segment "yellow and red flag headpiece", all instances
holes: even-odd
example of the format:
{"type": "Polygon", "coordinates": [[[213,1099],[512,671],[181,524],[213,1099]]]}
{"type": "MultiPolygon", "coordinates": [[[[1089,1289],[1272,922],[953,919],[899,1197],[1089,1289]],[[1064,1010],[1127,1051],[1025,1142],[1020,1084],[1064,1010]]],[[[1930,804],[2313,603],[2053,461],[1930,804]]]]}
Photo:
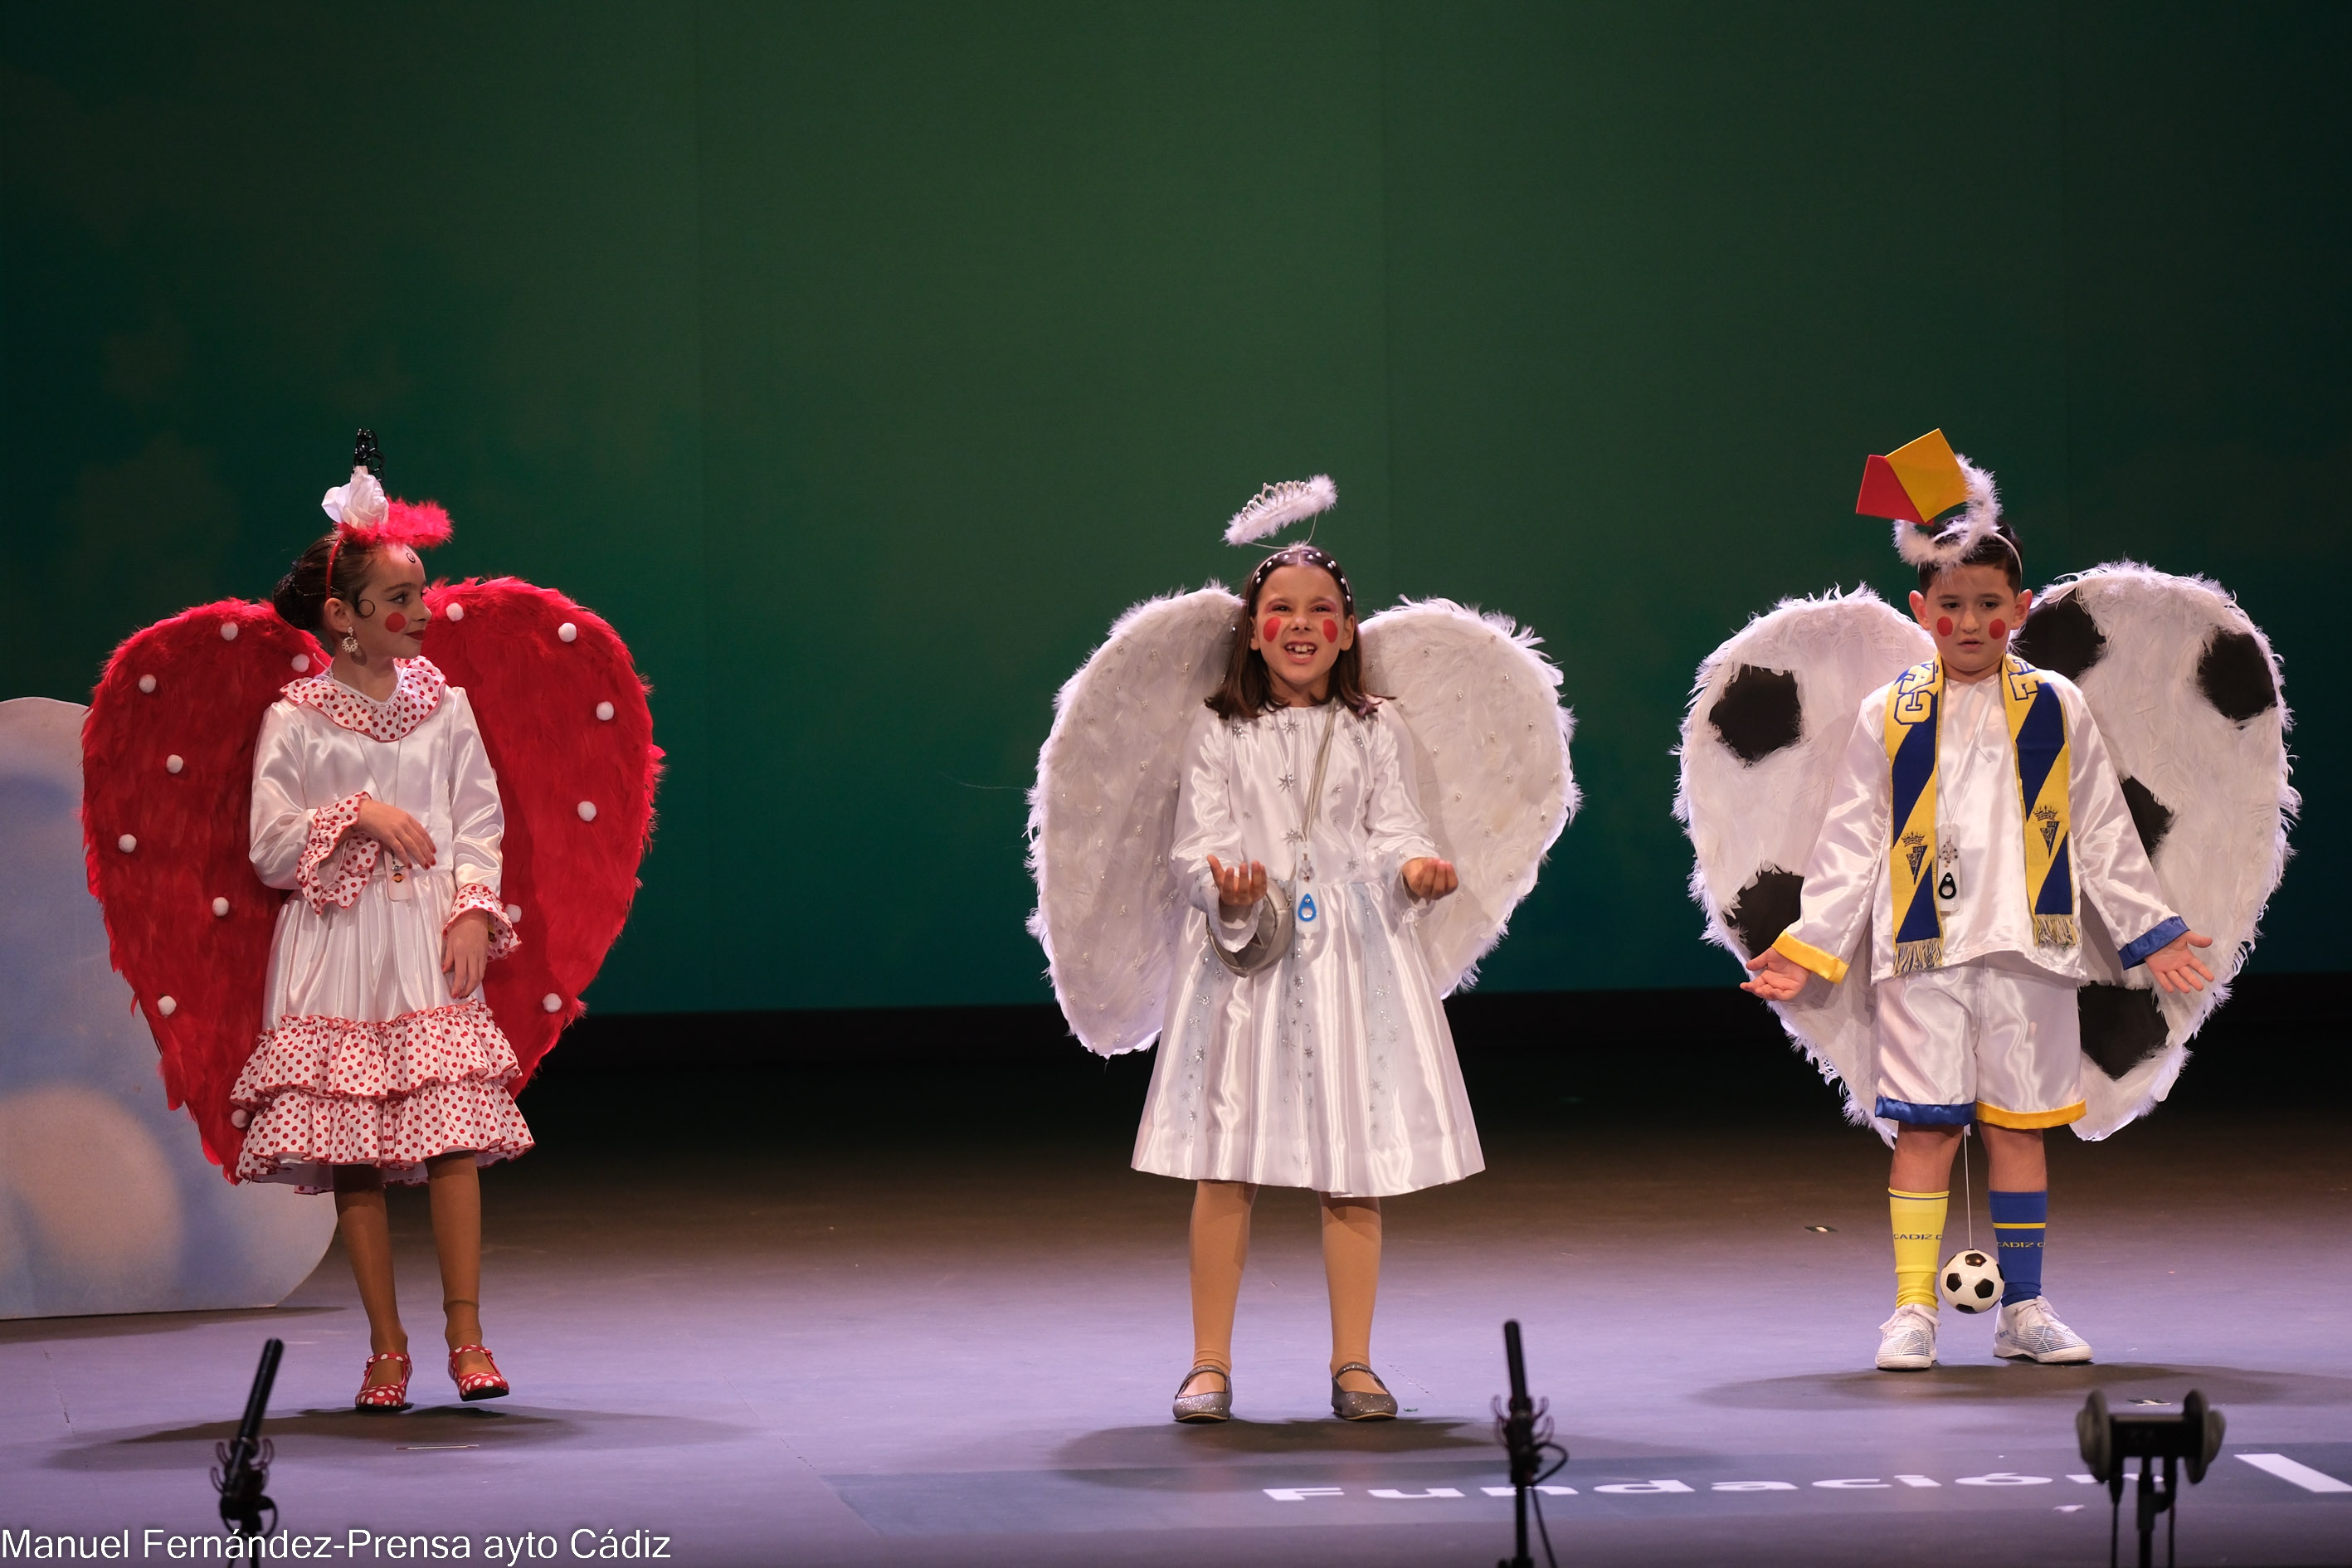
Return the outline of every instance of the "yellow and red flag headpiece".
{"type": "Polygon", "coordinates": [[[1868,457],[1855,509],[1858,514],[1893,520],[1896,549],[1906,561],[1915,565],[1948,564],[1960,559],[1996,527],[1999,506],[1991,475],[1954,452],[1938,428],[1886,454],[1868,457]]]}

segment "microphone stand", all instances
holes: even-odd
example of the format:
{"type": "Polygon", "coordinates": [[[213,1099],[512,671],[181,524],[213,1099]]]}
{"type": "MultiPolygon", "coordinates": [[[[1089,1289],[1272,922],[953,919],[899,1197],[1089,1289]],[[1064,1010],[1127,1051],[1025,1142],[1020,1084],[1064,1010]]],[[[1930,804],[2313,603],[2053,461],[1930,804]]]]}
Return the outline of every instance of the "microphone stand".
{"type": "MultiPolygon", "coordinates": [[[[1515,1489],[1515,1554],[1497,1568],[1535,1568],[1528,1551],[1528,1515],[1533,1489],[1541,1479],[1543,1456],[1552,1436],[1547,1401],[1538,1405],[1528,1393],[1519,1323],[1515,1320],[1505,1322],[1504,1331],[1511,1393],[1507,1407],[1498,1401],[1496,1412],[1497,1435],[1508,1455],[1510,1480],[1515,1489]]],[[[1548,1560],[1551,1555],[1547,1531],[1545,1541],[1548,1560]]]]}
{"type": "Polygon", "coordinates": [[[258,1434],[284,1347],[281,1340],[272,1337],[266,1341],[236,1438],[215,1445],[218,1464],[210,1476],[220,1494],[219,1512],[231,1536],[266,1537],[275,1528],[277,1505],[262,1492],[274,1455],[274,1447],[258,1434]],[[270,1518],[267,1527],[262,1521],[265,1510],[270,1518]]]}

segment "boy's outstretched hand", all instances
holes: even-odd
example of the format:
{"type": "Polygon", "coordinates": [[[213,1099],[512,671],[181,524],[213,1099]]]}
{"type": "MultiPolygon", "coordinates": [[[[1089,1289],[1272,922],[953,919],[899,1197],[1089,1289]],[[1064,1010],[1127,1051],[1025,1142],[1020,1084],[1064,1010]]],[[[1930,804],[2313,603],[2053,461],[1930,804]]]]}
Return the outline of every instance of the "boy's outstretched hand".
{"type": "Polygon", "coordinates": [[[1226,868],[1212,854],[1207,862],[1216,882],[1221,908],[1228,920],[1237,920],[1241,912],[1253,908],[1266,895],[1267,878],[1263,863],[1255,861],[1226,868]]]}
{"type": "Polygon", "coordinates": [[[1433,858],[1415,858],[1405,862],[1402,868],[1402,879],[1407,888],[1417,900],[1433,900],[1445,897],[1459,889],[1458,872],[1452,863],[1433,858]]]}
{"type": "Polygon", "coordinates": [[[1753,978],[1739,987],[1769,1001],[1788,1001],[1802,991],[1809,972],[1774,949],[1768,948],[1747,962],[1746,967],[1756,973],[1753,978]]]}
{"type": "Polygon", "coordinates": [[[2144,960],[2152,978],[2162,990],[2178,993],[2200,992],[2214,977],[2210,970],[2190,949],[2210,947],[2210,939],[2190,930],[2144,960]]]}

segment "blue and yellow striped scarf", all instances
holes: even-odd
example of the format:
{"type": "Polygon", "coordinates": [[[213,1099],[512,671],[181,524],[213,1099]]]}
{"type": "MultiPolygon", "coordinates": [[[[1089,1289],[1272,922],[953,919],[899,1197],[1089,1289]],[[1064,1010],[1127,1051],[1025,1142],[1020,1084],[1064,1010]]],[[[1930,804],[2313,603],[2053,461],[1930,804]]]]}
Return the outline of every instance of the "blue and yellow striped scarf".
{"type": "MultiPolygon", "coordinates": [[[[1884,726],[1885,744],[1891,770],[1894,832],[1890,850],[1895,925],[1894,968],[1897,974],[1935,968],[1943,962],[1943,933],[1935,892],[1938,721],[1945,680],[1939,659],[1930,659],[1907,670],[1891,687],[1884,726]]],[[[2032,666],[2012,656],[2005,658],[2000,674],[2004,711],[2011,739],[2022,806],[2027,886],[2036,944],[2064,948],[2077,942],[2070,859],[2069,753],[2064,714],[2058,694],[2032,666]]]]}

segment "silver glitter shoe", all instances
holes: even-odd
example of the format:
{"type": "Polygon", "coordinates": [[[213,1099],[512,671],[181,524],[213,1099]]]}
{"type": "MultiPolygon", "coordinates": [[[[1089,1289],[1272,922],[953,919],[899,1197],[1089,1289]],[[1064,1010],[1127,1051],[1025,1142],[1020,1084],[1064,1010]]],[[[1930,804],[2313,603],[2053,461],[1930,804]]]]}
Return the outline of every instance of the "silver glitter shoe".
{"type": "Polygon", "coordinates": [[[1232,1382],[1230,1373],[1213,1364],[1202,1364],[1192,1369],[1181,1382],[1173,1403],[1173,1418],[1180,1423],[1207,1423],[1226,1421],[1231,1418],[1232,1382]],[[1182,1391],[1202,1373],[1214,1374],[1223,1381],[1224,1386],[1217,1391],[1187,1394],[1182,1391]]]}
{"type": "Polygon", "coordinates": [[[1349,1363],[1332,1374],[1332,1407],[1335,1415],[1344,1420],[1360,1421],[1393,1419],[1398,1414],[1398,1405],[1383,1382],[1370,1367],[1361,1363],[1349,1363]],[[1380,1385],[1380,1393],[1359,1393],[1343,1388],[1338,1379],[1348,1372],[1362,1372],[1380,1385]]]}

